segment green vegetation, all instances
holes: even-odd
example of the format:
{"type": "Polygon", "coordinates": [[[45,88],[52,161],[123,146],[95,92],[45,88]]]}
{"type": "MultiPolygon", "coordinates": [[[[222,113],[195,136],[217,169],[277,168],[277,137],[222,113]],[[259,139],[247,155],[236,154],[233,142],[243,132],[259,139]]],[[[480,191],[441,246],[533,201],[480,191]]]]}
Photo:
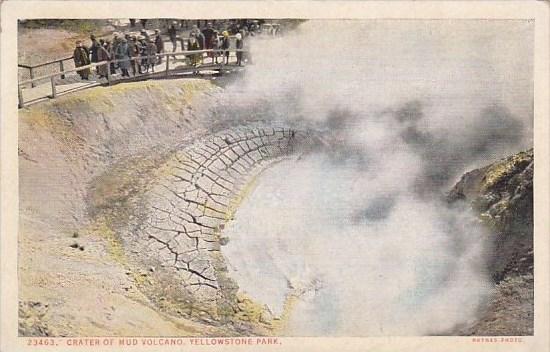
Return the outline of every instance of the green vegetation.
{"type": "Polygon", "coordinates": [[[76,19],[37,19],[35,20],[23,20],[19,21],[19,27],[29,29],[48,28],[63,29],[72,32],[83,34],[87,34],[100,32],[102,28],[107,24],[106,20],[76,19]]]}

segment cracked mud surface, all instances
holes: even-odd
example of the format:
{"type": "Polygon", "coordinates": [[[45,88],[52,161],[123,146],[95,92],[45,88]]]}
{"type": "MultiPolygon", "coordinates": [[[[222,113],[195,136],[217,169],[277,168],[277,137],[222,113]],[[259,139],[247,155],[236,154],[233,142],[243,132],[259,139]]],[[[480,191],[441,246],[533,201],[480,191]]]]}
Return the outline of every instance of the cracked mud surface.
{"type": "Polygon", "coordinates": [[[254,331],[261,334],[254,325],[263,320],[262,328],[273,329],[270,319],[265,318],[271,313],[237,292],[239,287],[227,276],[227,267],[220,247],[229,240],[221,235],[226,222],[230,220],[240,201],[253,184],[256,176],[269,165],[292,154],[307,137],[304,133],[290,128],[265,126],[260,125],[229,129],[206,137],[176,151],[159,169],[159,177],[152,182],[142,197],[126,232],[122,231],[120,239],[126,252],[138,270],[149,271],[148,276],[157,283],[154,288],[150,285],[145,285],[140,288],[155,301],[166,307],[171,305],[176,313],[202,319],[210,323],[233,322],[237,331],[254,331]]]}

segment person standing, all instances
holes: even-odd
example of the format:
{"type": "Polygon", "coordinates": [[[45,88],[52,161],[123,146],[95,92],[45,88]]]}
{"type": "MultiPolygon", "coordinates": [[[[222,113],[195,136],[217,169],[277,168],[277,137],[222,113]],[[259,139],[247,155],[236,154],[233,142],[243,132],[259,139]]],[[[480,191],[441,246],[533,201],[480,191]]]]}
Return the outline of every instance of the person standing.
{"type": "MultiPolygon", "coordinates": [[[[214,34],[214,30],[212,27],[212,23],[208,22],[206,28],[202,30],[202,34],[204,37],[205,45],[204,49],[212,49],[212,38],[214,34]]],[[[212,58],[212,62],[213,60],[213,53],[208,53],[208,56],[212,58]]]]}
{"type": "MultiPolygon", "coordinates": [[[[102,40],[100,40],[100,45],[98,51],[98,62],[109,61],[111,58],[107,49],[106,50],[106,46],[107,44],[102,40]]],[[[109,68],[109,64],[105,64],[97,67],[97,71],[99,76],[99,78],[103,78],[107,77],[109,68]]]]}
{"type": "MultiPolygon", "coordinates": [[[[105,43],[105,48],[108,53],[110,60],[113,60],[114,58],[114,53],[113,46],[110,40],[106,40],[105,43]]],[[[110,61],[109,68],[111,74],[115,74],[116,72],[116,68],[114,63],[110,61]]]]}
{"type": "MultiPolygon", "coordinates": [[[[98,50],[100,46],[100,45],[95,36],[94,34],[90,35],[90,38],[92,42],[91,46],[88,49],[90,53],[91,64],[92,63],[97,63],[98,61],[98,50]]],[[[97,66],[96,69],[97,71],[97,66]]]]}
{"type": "Polygon", "coordinates": [[[128,70],[130,65],[130,60],[129,62],[130,57],[128,45],[126,38],[122,38],[119,45],[117,47],[115,56],[117,60],[123,60],[118,63],[120,68],[122,72],[122,77],[130,77],[128,70]]]}
{"type": "Polygon", "coordinates": [[[147,47],[148,43],[142,35],[138,36],[138,45],[140,49],[141,64],[139,68],[139,72],[140,74],[144,73],[145,67],[146,69],[148,64],[147,53],[147,47]]]}
{"type": "MultiPolygon", "coordinates": [[[[200,50],[200,48],[199,44],[194,35],[192,35],[189,39],[188,47],[188,51],[193,51],[200,50]]],[[[190,60],[190,64],[195,67],[199,65],[200,64],[200,60],[201,54],[199,53],[193,53],[188,56],[190,60]]]]}
{"type": "MultiPolygon", "coordinates": [[[[156,53],[159,54],[163,53],[164,51],[164,43],[159,29],[155,29],[155,39],[156,53]]],[[[162,56],[159,55],[158,58],[157,64],[161,64],[162,62],[162,56]]]]}
{"type": "MultiPolygon", "coordinates": [[[[175,21],[174,20],[168,30],[168,35],[173,47],[172,50],[172,52],[176,52],[177,50],[177,31],[176,26],[177,22],[175,21]]],[[[176,57],[174,54],[173,56],[174,60],[176,57]]],[[[182,51],[183,49],[183,44],[182,46],[182,51]]]]}
{"type": "Polygon", "coordinates": [[[214,31],[214,34],[211,39],[211,47],[213,50],[213,56],[212,56],[215,61],[216,65],[218,62],[218,60],[220,45],[217,31],[214,31]]]}
{"type": "Polygon", "coordinates": [[[229,32],[227,31],[223,31],[222,33],[223,37],[222,40],[221,49],[224,51],[225,61],[226,64],[229,64],[229,51],[230,45],[229,32]]]}
{"type": "Polygon", "coordinates": [[[150,66],[152,71],[154,74],[154,66],[156,62],[156,59],[157,49],[153,39],[150,39],[148,44],[146,48],[147,60],[146,72],[150,71],[148,70],[150,66]]]}
{"type": "Polygon", "coordinates": [[[130,64],[132,71],[132,75],[135,76],[138,71],[137,68],[139,65],[139,49],[136,36],[134,35],[133,35],[128,42],[128,50],[130,58],[131,59],[130,64]]]}
{"type": "Polygon", "coordinates": [[[236,36],[236,47],[237,51],[236,52],[237,64],[238,66],[242,66],[242,64],[243,52],[238,50],[243,50],[244,46],[244,40],[242,32],[244,31],[241,31],[241,33],[237,33],[236,36]]]}
{"type": "MultiPolygon", "coordinates": [[[[114,33],[113,38],[113,40],[111,44],[111,52],[110,52],[112,60],[114,60],[116,59],[116,55],[117,49],[120,44],[121,40],[121,38],[119,35],[119,33],[114,33]]],[[[116,73],[116,69],[119,68],[119,64],[117,63],[113,63],[113,67],[115,72],[112,72],[113,74],[116,73]]]]}
{"type": "Polygon", "coordinates": [[[90,37],[92,43],[89,49],[89,50],[91,57],[91,62],[93,63],[97,63],[98,61],[98,51],[100,47],[100,45],[97,40],[95,36],[95,35],[92,34],[90,37]]]}
{"type": "MultiPolygon", "coordinates": [[[[73,53],[73,57],[76,67],[80,67],[85,66],[90,64],[90,59],[89,52],[88,48],[82,46],[82,41],[76,41],[76,47],[73,53]]],[[[83,80],[88,80],[88,76],[90,75],[90,68],[85,68],[77,71],[83,80]]]]}

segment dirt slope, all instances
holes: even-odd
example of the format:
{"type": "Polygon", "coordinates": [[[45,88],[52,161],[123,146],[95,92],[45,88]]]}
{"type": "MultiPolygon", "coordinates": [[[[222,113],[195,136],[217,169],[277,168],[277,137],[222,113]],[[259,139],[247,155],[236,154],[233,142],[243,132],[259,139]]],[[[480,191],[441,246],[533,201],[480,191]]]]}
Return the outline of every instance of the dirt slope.
{"type": "Polygon", "coordinates": [[[161,334],[180,335],[194,334],[198,331],[221,335],[220,330],[181,318],[170,316],[154,309],[149,301],[136,287],[136,278],[118,258],[119,249],[112,233],[94,219],[88,206],[92,181],[101,186],[100,199],[94,199],[96,203],[116,201],[125,195],[120,192],[134,191],[148,181],[160,160],[178,144],[207,132],[206,126],[216,126],[201,116],[209,116],[205,102],[221,89],[204,80],[181,80],[133,83],[84,91],[21,110],[19,116],[20,209],[19,256],[20,334],[69,336],[74,335],[157,335],[161,334]],[[134,188],[122,188],[130,179],[141,181],[132,184],[134,188]],[[103,176],[109,171],[111,176],[103,176]]]}

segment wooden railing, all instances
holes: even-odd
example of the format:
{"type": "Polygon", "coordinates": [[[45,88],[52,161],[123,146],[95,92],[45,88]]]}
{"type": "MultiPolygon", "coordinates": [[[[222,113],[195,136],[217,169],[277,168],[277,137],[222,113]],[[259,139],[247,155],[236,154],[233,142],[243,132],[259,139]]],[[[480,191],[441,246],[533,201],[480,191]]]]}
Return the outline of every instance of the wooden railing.
{"type": "MultiPolygon", "coordinates": [[[[66,57],[46,62],[35,65],[30,65],[18,64],[18,67],[28,69],[30,78],[32,80],[36,77],[35,76],[36,69],[49,65],[51,65],[58,64],[60,72],[64,72],[64,61],[73,60],[73,56],[68,56],[70,57],[66,57]]],[[[31,82],[31,87],[35,87],[36,85],[36,80],[31,82]]],[[[62,74],[61,78],[65,78],[64,74],[63,76],[62,74]]]]}
{"type": "Polygon", "coordinates": [[[115,80],[118,82],[136,78],[137,77],[145,77],[149,76],[153,79],[155,76],[168,77],[174,73],[180,73],[183,71],[195,71],[208,69],[222,71],[227,64],[225,64],[225,57],[227,53],[247,52],[246,50],[240,49],[221,50],[217,49],[208,49],[204,50],[167,52],[148,56],[139,56],[126,59],[119,59],[100,62],[65,70],[63,66],[63,61],[73,58],[72,57],[59,59],[33,66],[17,65],[29,69],[31,78],[18,82],[18,87],[19,109],[25,106],[22,90],[24,86],[30,83],[31,87],[35,87],[37,81],[50,80],[51,88],[51,94],[48,98],[57,98],[57,92],[55,78],[60,77],[65,80],[66,74],[107,65],[106,69],[108,86],[115,81],[112,76],[110,68],[110,64],[114,64],[122,62],[135,62],[135,65],[140,65],[141,60],[145,59],[157,62],[159,58],[166,58],[164,70],[148,73],[136,74],[136,76],[124,77],[120,77],[115,80]],[[202,65],[198,67],[192,65],[188,65],[182,70],[181,66],[170,69],[170,57],[175,58],[178,56],[186,57],[192,55],[200,55],[204,60],[204,53],[210,53],[209,60],[213,60],[212,57],[217,57],[220,63],[212,63],[208,65],[202,65]],[[61,71],[41,76],[35,77],[33,71],[35,68],[59,62],[61,71]],[[160,76],[159,73],[165,73],[160,76]]]}

